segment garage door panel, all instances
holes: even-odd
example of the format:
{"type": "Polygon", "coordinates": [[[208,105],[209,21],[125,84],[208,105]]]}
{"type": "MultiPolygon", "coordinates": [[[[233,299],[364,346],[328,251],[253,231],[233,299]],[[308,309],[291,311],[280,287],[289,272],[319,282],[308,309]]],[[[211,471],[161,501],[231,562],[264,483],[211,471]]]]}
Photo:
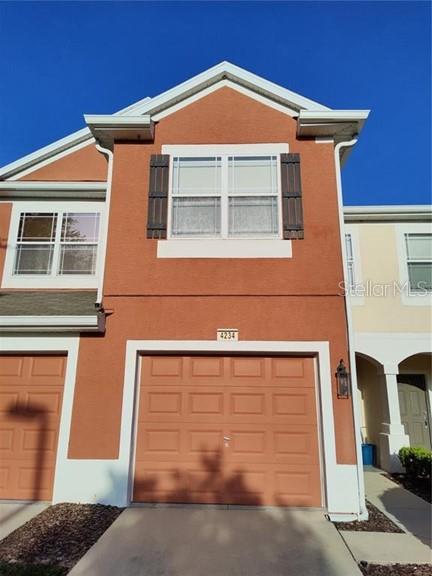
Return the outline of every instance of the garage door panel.
{"type": "Polygon", "coordinates": [[[61,410],[66,357],[56,356],[0,356],[0,412],[2,409],[0,432],[0,459],[1,465],[0,498],[32,500],[45,500],[51,498],[57,448],[58,432],[61,410]]]}
{"type": "Polygon", "coordinates": [[[192,502],[321,506],[320,475],[313,360],[309,358],[235,357],[169,357],[166,365],[162,358],[142,358],[142,362],[135,470],[134,501],[192,502]]]}
{"type": "Polygon", "coordinates": [[[31,359],[29,364],[30,372],[30,376],[43,380],[44,384],[54,386],[63,383],[66,363],[65,357],[60,356],[56,357],[36,356],[31,359]]]}

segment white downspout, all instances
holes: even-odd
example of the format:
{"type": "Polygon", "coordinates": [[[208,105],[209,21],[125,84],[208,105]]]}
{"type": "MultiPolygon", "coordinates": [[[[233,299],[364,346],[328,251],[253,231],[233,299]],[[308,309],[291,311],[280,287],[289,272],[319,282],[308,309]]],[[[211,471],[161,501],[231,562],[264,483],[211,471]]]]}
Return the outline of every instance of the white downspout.
{"type": "MultiPolygon", "coordinates": [[[[358,397],[357,379],[353,327],[351,308],[350,297],[346,292],[344,297],[347,322],[349,359],[352,387],[352,401],[357,461],[357,478],[359,505],[360,511],[358,517],[359,520],[365,520],[369,517],[365,504],[365,494],[364,477],[361,454],[360,415],[358,397]]],[[[348,284],[348,275],[347,260],[345,238],[345,228],[343,208],[342,183],[341,177],[340,154],[341,149],[350,147],[356,144],[357,138],[351,140],[338,143],[335,147],[334,153],[335,155],[336,180],[339,209],[339,222],[342,252],[344,278],[345,288],[348,284]]]]}
{"type": "Polygon", "coordinates": [[[102,304],[106,262],[108,231],[108,225],[110,214],[110,204],[111,196],[112,180],[114,156],[112,151],[96,143],[96,149],[103,154],[107,156],[108,160],[106,197],[105,200],[105,213],[104,226],[102,232],[102,248],[101,252],[102,262],[102,268],[97,293],[97,302],[100,306],[102,304]]]}

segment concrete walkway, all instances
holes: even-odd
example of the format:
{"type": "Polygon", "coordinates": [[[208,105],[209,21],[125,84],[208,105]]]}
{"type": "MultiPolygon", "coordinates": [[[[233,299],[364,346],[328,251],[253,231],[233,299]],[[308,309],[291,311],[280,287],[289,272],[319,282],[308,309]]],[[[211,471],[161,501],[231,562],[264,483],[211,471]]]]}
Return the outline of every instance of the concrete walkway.
{"type": "Polygon", "coordinates": [[[365,472],[366,498],[398,525],[406,533],[402,534],[394,533],[360,532],[341,531],[341,535],[357,562],[364,561],[371,563],[432,563],[431,538],[431,532],[432,506],[426,502],[385,477],[382,471],[374,468],[367,468],[365,472]]]}
{"type": "Polygon", "coordinates": [[[13,531],[47,508],[51,503],[39,502],[30,502],[26,503],[22,502],[12,502],[0,501],[0,541],[13,531]]]}
{"type": "Polygon", "coordinates": [[[372,467],[365,470],[365,486],[366,496],[369,501],[382,511],[406,532],[413,535],[427,545],[430,546],[432,541],[432,505],[410,492],[401,486],[393,482],[384,476],[382,471],[372,467]]]}
{"type": "Polygon", "coordinates": [[[98,541],[70,572],[69,576],[269,576],[360,576],[360,571],[336,529],[319,511],[256,508],[252,509],[226,509],[190,506],[186,507],[134,507],[126,509],[98,541]]]}

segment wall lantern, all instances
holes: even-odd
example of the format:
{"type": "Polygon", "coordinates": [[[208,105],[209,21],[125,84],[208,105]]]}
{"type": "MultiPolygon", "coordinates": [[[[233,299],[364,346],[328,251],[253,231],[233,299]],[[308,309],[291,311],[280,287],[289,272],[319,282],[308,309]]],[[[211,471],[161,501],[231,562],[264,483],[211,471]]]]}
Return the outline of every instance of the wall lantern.
{"type": "Polygon", "coordinates": [[[351,388],[350,375],[347,371],[346,367],[342,359],[341,359],[338,366],[337,365],[337,370],[335,374],[336,378],[337,388],[337,397],[341,399],[349,399],[351,392],[351,388]]]}

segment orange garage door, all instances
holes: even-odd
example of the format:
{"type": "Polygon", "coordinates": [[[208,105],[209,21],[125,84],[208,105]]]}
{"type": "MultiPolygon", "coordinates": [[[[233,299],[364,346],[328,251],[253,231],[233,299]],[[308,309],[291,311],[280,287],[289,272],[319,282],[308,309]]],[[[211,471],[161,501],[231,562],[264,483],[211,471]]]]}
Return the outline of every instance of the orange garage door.
{"type": "Polygon", "coordinates": [[[133,497],[135,501],[219,503],[266,505],[321,506],[320,475],[313,359],[309,358],[277,357],[203,357],[156,356],[142,358],[140,393],[133,497]]]}
{"type": "Polygon", "coordinates": [[[51,500],[52,492],[63,389],[66,357],[58,356],[0,356],[0,498],[7,499],[40,500],[51,500]]]}

